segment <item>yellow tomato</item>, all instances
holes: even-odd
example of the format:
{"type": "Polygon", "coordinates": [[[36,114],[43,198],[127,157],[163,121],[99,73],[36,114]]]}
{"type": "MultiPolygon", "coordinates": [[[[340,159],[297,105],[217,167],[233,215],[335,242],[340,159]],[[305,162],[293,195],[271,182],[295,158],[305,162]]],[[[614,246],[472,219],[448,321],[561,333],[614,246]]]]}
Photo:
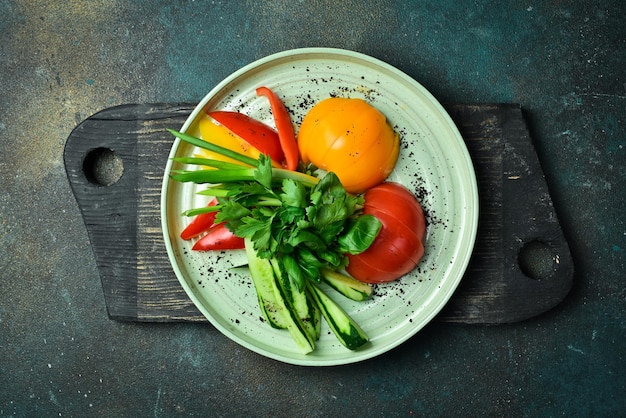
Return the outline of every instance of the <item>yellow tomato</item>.
{"type": "Polygon", "coordinates": [[[303,120],[298,135],[298,143],[301,159],[305,164],[312,163],[323,170],[335,172],[347,191],[353,193],[360,193],[382,182],[393,170],[399,154],[399,137],[393,130],[382,113],[364,100],[349,98],[329,98],[320,102],[309,111],[303,120]]]}

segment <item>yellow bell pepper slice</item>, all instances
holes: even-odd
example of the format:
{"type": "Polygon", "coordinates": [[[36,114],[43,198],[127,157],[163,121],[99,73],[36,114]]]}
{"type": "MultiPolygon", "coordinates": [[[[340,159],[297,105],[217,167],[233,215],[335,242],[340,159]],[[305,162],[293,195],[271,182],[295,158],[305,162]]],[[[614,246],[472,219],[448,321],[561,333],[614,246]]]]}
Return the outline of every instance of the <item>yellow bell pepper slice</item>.
{"type": "MultiPolygon", "coordinates": [[[[208,119],[201,119],[198,124],[201,137],[203,140],[231,150],[254,159],[258,159],[260,155],[260,151],[223,126],[214,123],[208,119]]],[[[213,159],[246,166],[247,165],[233,159],[211,151],[203,149],[198,149],[196,156],[203,158],[213,159]]]]}
{"type": "MultiPolygon", "coordinates": [[[[203,140],[228,149],[257,160],[261,153],[257,148],[253,146],[224,126],[216,124],[209,119],[201,119],[198,124],[200,135],[203,140]]],[[[200,148],[194,155],[198,157],[218,160],[250,167],[247,164],[208,150],[200,148]]],[[[276,167],[280,167],[279,163],[272,160],[272,166],[276,167]]]]}

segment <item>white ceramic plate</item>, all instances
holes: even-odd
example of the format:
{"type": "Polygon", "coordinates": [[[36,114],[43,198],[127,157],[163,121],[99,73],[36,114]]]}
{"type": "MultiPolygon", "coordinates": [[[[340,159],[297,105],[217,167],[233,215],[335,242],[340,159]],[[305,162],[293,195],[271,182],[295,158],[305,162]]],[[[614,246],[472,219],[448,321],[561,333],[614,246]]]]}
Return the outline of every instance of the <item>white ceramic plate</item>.
{"type": "MultiPolygon", "coordinates": [[[[273,329],[263,322],[251,280],[233,273],[229,268],[246,263],[244,251],[216,252],[191,252],[192,243],[180,240],[179,234],[190,220],[179,215],[185,210],[206,205],[206,199],[195,194],[202,186],[172,181],[167,177],[174,165],[170,160],[166,168],[162,191],[162,225],[167,249],[174,271],[190,298],[211,323],[225,335],[245,347],[267,357],[298,365],[325,366],[358,362],[384,353],[409,339],[435,317],[452,295],[463,275],[471,255],[477,230],[478,208],[477,186],[472,163],[462,138],[447,113],[424,87],[394,67],[371,57],[350,51],[324,48],[308,48],[282,52],[257,61],[235,72],[214,88],[198,105],[180,130],[198,136],[197,121],[204,117],[206,109],[221,109],[241,111],[274,126],[266,99],[255,95],[255,88],[264,85],[275,91],[295,114],[293,119],[296,129],[306,112],[317,102],[330,96],[357,97],[366,99],[384,114],[401,137],[401,149],[397,167],[389,178],[406,186],[416,194],[427,214],[428,227],[425,254],[418,268],[397,282],[377,286],[374,297],[366,302],[352,302],[339,295],[335,298],[369,335],[371,341],[358,351],[350,351],[341,345],[325,324],[314,352],[307,355],[299,353],[288,331],[273,329]]],[[[178,140],[173,143],[170,157],[192,155],[194,148],[178,140]]]]}

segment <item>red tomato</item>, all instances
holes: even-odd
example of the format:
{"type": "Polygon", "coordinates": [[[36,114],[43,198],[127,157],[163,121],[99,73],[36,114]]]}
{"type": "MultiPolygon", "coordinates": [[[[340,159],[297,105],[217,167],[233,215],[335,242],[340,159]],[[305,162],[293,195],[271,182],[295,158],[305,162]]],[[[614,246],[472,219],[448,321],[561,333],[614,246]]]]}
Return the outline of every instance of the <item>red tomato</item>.
{"type": "Polygon", "coordinates": [[[369,248],[361,254],[355,255],[348,255],[349,263],[346,270],[351,275],[358,280],[369,283],[381,283],[395,280],[411,271],[416,267],[423,255],[426,222],[422,208],[412,193],[400,184],[390,182],[386,182],[372,188],[365,193],[365,201],[363,213],[376,216],[380,221],[382,225],[381,231],[369,248]]]}

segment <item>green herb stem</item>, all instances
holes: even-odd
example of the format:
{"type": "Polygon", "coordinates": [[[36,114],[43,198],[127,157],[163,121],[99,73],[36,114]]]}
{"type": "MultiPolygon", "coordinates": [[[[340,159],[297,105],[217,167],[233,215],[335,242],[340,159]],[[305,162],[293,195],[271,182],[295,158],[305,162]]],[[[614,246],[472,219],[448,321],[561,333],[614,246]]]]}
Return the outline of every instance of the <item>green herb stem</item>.
{"type": "Polygon", "coordinates": [[[250,169],[241,168],[243,169],[217,170],[194,170],[190,171],[182,170],[173,170],[171,177],[173,180],[181,182],[191,182],[199,184],[210,183],[214,184],[234,182],[245,181],[254,181],[254,171],[250,169]]]}
{"type": "Polygon", "coordinates": [[[168,128],[167,130],[176,137],[190,144],[207,150],[212,151],[254,167],[258,166],[258,161],[255,159],[241,154],[231,150],[190,135],[168,128]]]}
{"type": "Polygon", "coordinates": [[[276,168],[272,168],[272,178],[282,180],[289,179],[298,181],[309,187],[313,187],[319,183],[319,179],[317,178],[301,172],[284,169],[276,168]]]}
{"type": "Polygon", "coordinates": [[[224,161],[212,159],[193,157],[176,157],[172,160],[178,162],[185,164],[198,165],[210,167],[217,169],[227,169],[225,170],[234,169],[241,169],[243,166],[240,164],[232,163],[224,161]]]}
{"type": "Polygon", "coordinates": [[[182,211],[182,216],[189,216],[189,217],[208,213],[217,212],[223,207],[220,205],[215,205],[213,206],[203,207],[199,208],[189,209],[183,212],[182,211]]]}
{"type": "MultiPolygon", "coordinates": [[[[208,159],[192,157],[176,157],[173,161],[189,164],[204,165],[220,169],[219,170],[199,170],[192,173],[191,171],[178,171],[172,178],[178,181],[190,181],[198,183],[217,183],[237,181],[249,181],[254,179],[252,170],[231,163],[208,159]],[[207,173],[206,175],[198,173],[207,173]],[[215,173],[208,174],[212,171],[215,173]]],[[[226,148],[214,144],[193,136],[170,129],[166,129],[174,136],[192,145],[211,151],[253,167],[259,167],[259,161],[226,148]]],[[[279,180],[288,179],[299,181],[308,186],[313,187],[319,182],[318,178],[312,176],[301,172],[278,168],[272,168],[272,177],[279,180]]]]}
{"type": "MultiPolygon", "coordinates": [[[[236,169],[206,170],[173,170],[171,177],[173,180],[181,182],[191,182],[199,184],[207,183],[211,183],[215,184],[244,181],[255,181],[254,169],[249,169],[240,167],[236,169]]],[[[272,168],[272,179],[279,180],[289,179],[302,182],[305,186],[314,187],[319,181],[319,179],[300,172],[277,168],[272,168]]]]}
{"type": "Polygon", "coordinates": [[[226,197],[231,193],[230,189],[223,188],[212,186],[214,187],[208,187],[207,189],[197,192],[198,195],[206,196],[221,197],[226,197]]]}
{"type": "Polygon", "coordinates": [[[257,203],[258,206],[273,207],[279,207],[283,205],[283,203],[280,199],[276,198],[261,198],[257,203]]]}

